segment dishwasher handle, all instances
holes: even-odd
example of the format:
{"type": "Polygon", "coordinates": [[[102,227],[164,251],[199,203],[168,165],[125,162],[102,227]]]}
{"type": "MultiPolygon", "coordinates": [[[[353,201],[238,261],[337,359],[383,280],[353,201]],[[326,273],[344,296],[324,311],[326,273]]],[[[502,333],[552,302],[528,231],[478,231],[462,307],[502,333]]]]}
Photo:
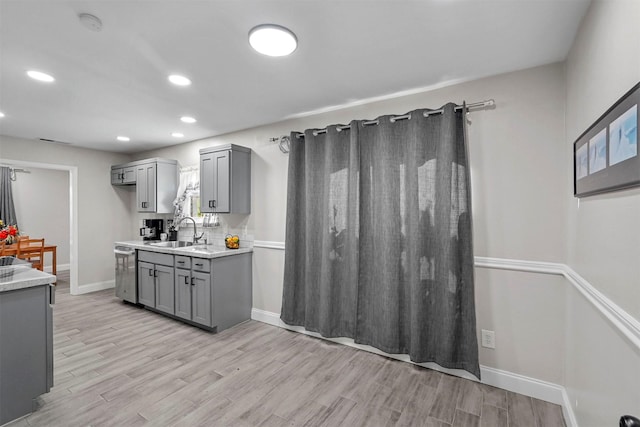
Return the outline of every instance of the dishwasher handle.
{"type": "Polygon", "coordinates": [[[127,251],[126,250],[114,249],[114,253],[120,255],[130,256],[135,254],[135,250],[131,250],[127,251]]]}

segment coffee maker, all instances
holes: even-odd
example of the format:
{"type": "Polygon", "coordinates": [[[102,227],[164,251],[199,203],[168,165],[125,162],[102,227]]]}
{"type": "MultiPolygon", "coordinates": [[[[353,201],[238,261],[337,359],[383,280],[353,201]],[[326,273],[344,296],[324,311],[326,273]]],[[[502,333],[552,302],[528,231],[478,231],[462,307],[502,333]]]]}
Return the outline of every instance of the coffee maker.
{"type": "Polygon", "coordinates": [[[160,235],[163,231],[163,219],[142,219],[142,226],[140,229],[140,236],[142,236],[144,240],[160,240],[160,235]]]}

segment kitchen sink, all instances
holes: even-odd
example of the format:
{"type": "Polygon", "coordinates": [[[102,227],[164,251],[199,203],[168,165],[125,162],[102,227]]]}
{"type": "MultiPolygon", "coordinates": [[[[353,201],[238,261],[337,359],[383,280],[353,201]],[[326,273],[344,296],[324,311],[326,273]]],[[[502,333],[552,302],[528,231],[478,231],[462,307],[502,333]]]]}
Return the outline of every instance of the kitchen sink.
{"type": "Polygon", "coordinates": [[[193,246],[193,243],[189,241],[163,241],[161,242],[157,242],[148,244],[151,246],[161,247],[174,248],[179,248],[184,247],[193,246]]]}

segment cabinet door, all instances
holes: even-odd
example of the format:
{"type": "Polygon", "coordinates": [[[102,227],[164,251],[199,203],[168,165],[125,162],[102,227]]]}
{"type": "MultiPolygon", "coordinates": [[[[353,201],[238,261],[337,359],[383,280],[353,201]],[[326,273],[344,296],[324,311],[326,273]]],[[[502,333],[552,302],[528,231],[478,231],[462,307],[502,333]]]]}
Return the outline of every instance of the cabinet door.
{"type": "Polygon", "coordinates": [[[175,314],[176,316],[184,319],[191,320],[192,311],[191,308],[191,274],[190,270],[177,268],[175,270],[175,314]]]}
{"type": "Polygon", "coordinates": [[[196,272],[191,272],[192,278],[192,287],[191,291],[192,305],[192,320],[197,323],[210,327],[213,326],[211,320],[211,277],[209,273],[196,272]]]}
{"type": "Polygon", "coordinates": [[[114,185],[118,185],[122,183],[122,177],[123,169],[112,169],[111,172],[111,184],[114,185]]]}
{"type": "Polygon", "coordinates": [[[200,156],[200,196],[201,212],[213,213],[214,191],[215,172],[214,170],[214,153],[209,154],[204,154],[200,156]]]}
{"type": "Polygon", "coordinates": [[[174,314],[175,310],[174,305],[174,292],[175,294],[174,285],[174,268],[160,265],[155,265],[156,304],[155,308],[160,311],[170,314],[174,314]]]}
{"type": "Polygon", "coordinates": [[[136,189],[137,211],[140,212],[147,212],[148,196],[147,173],[146,169],[146,165],[141,165],[136,168],[136,189]]]}
{"type": "Polygon", "coordinates": [[[136,167],[136,186],[137,204],[138,212],[156,212],[156,164],[147,164],[136,167]]]}
{"type": "Polygon", "coordinates": [[[214,192],[214,212],[226,213],[230,212],[230,151],[223,151],[219,152],[213,153],[215,165],[214,192]]]}
{"type": "Polygon", "coordinates": [[[157,182],[156,167],[155,163],[146,166],[147,180],[147,188],[148,212],[156,212],[156,188],[157,182]]]}
{"type": "Polygon", "coordinates": [[[154,265],[146,262],[138,262],[138,294],[140,303],[150,307],[155,307],[155,290],[154,265]]]}
{"type": "Polygon", "coordinates": [[[122,183],[125,184],[135,184],[136,182],[136,171],[135,167],[127,167],[122,169],[122,183]]]}

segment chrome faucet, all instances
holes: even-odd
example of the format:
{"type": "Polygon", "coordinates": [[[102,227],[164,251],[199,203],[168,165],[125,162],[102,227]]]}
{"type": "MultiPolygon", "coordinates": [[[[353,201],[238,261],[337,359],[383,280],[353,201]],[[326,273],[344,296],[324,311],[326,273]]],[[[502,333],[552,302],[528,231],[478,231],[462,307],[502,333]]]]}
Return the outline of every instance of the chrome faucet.
{"type": "Polygon", "coordinates": [[[192,217],[184,217],[178,221],[175,225],[175,226],[179,226],[184,220],[191,220],[193,224],[194,233],[193,236],[193,244],[197,244],[198,241],[204,236],[204,232],[201,233],[200,236],[197,236],[196,222],[195,221],[192,217]]]}

